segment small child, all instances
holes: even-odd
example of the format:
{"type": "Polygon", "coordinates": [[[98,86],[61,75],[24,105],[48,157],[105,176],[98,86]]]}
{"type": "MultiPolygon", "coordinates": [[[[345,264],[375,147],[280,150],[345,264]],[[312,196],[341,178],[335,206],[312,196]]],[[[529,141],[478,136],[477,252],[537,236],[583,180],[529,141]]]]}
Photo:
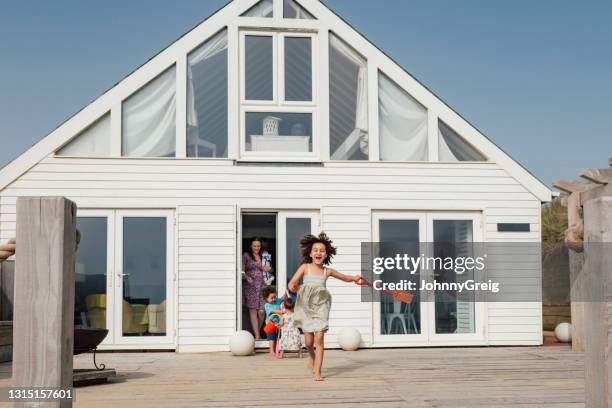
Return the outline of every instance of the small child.
{"type": "MultiPolygon", "coordinates": [[[[266,303],[264,307],[265,311],[265,325],[269,322],[273,314],[281,314],[281,300],[277,298],[277,292],[275,286],[267,285],[262,290],[262,294],[263,298],[266,303]]],[[[266,338],[269,341],[270,353],[271,356],[275,356],[275,349],[276,341],[278,337],[278,329],[274,332],[269,334],[268,333],[266,338]]]]}
{"type": "Polygon", "coordinates": [[[298,351],[298,358],[302,358],[302,343],[299,329],[294,324],[294,314],[293,316],[294,303],[290,297],[286,297],[283,302],[285,313],[282,315],[280,323],[281,328],[280,343],[280,350],[277,357],[282,359],[284,355],[284,351],[298,351]]]}

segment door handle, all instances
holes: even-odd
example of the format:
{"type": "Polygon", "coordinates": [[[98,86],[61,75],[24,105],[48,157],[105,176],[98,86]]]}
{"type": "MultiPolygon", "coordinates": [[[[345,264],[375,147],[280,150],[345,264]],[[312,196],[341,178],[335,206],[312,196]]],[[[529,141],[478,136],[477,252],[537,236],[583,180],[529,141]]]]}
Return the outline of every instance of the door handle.
{"type": "Polygon", "coordinates": [[[118,276],[117,277],[121,278],[124,277],[131,275],[128,273],[120,273],[116,275],[118,276]]]}

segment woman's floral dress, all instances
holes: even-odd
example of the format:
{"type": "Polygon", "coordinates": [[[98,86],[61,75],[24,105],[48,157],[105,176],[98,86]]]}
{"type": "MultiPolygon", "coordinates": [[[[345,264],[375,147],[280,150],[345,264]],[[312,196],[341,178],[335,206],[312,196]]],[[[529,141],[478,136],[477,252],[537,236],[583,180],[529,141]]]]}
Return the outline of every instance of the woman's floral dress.
{"type": "Polygon", "coordinates": [[[250,257],[249,254],[245,253],[242,260],[245,274],[253,281],[250,284],[248,280],[243,280],[243,304],[249,309],[263,310],[264,306],[264,302],[261,295],[264,284],[263,270],[261,263],[257,262],[250,257]]]}

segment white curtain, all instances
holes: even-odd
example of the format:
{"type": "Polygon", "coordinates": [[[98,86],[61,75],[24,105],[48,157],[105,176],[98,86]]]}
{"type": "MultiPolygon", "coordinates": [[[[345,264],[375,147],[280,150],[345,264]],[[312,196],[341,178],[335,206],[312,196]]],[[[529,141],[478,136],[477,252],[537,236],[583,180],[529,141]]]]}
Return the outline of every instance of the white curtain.
{"type": "MultiPolygon", "coordinates": [[[[227,30],[225,29],[208,40],[201,46],[189,54],[188,58],[187,73],[187,90],[188,94],[187,105],[187,125],[189,126],[198,127],[198,116],[195,104],[195,95],[193,79],[192,67],[204,61],[213,57],[219,53],[227,49],[227,30]]],[[[213,77],[211,80],[215,80],[213,77]]]]}
{"type": "Polygon", "coordinates": [[[460,136],[449,127],[442,122],[438,120],[438,129],[439,161],[486,161],[486,157],[470,145],[460,136]]]}
{"type": "MultiPolygon", "coordinates": [[[[357,86],[355,105],[354,129],[350,134],[345,136],[345,140],[332,154],[332,159],[341,160],[349,160],[358,147],[367,157],[369,150],[368,141],[368,109],[367,76],[367,61],[349,46],[332,33],[330,33],[330,47],[353,64],[358,67],[356,86],[357,86]]],[[[352,78],[342,78],[344,83],[348,86],[355,86],[352,78]]],[[[340,121],[345,118],[339,118],[340,121]]]]}
{"type": "Polygon", "coordinates": [[[176,109],[175,105],[176,83],[176,69],[172,67],[142,88],[124,102],[122,108],[122,140],[124,156],[149,157],[167,157],[175,155],[176,139],[176,109]]]}
{"type": "Polygon", "coordinates": [[[242,16],[247,17],[273,17],[273,0],[262,0],[256,4],[244,13],[243,12],[242,16]]]}
{"type": "Polygon", "coordinates": [[[99,119],[78,135],[71,141],[57,152],[58,155],[73,156],[87,156],[104,157],[110,155],[110,113],[106,113],[103,117],[99,119]]]}
{"type": "Polygon", "coordinates": [[[284,0],[284,7],[283,16],[284,18],[305,19],[315,19],[312,15],[296,2],[293,0],[284,0]]]}
{"type": "Polygon", "coordinates": [[[427,110],[417,101],[383,74],[379,71],[379,122],[380,144],[380,160],[399,161],[426,161],[428,157],[427,150],[427,110]]]}

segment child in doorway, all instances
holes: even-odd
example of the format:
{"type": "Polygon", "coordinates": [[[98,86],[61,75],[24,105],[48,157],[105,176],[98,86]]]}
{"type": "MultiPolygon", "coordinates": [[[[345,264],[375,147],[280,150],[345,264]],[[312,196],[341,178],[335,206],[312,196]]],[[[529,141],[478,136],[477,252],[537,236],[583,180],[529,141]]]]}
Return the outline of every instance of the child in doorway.
{"type": "Polygon", "coordinates": [[[321,370],[324,352],[324,336],[328,328],[328,321],[331,304],[331,296],[326,287],[326,281],[330,276],[345,282],[359,282],[360,276],[345,275],[331,268],[327,267],[336,253],[336,249],[326,234],[322,232],[317,236],[309,234],[303,237],[300,242],[302,263],[289,283],[289,289],[294,292],[298,291],[294,320],[296,326],[304,331],[305,341],[309,356],[307,367],[313,371],[315,381],[322,381],[321,370]],[[300,287],[299,283],[302,278],[304,282],[300,287]]]}
{"type": "MultiPolygon", "coordinates": [[[[264,307],[265,311],[265,325],[269,322],[273,314],[281,314],[281,300],[277,298],[277,292],[275,286],[267,285],[262,290],[262,295],[265,302],[266,302],[264,307]]],[[[276,342],[279,332],[277,330],[267,335],[267,340],[269,341],[270,353],[271,356],[276,356],[275,350],[276,342]]]]}
{"type": "Polygon", "coordinates": [[[280,350],[276,356],[281,359],[284,357],[284,351],[298,351],[298,358],[302,358],[302,342],[299,330],[294,323],[294,316],[293,312],[294,308],[294,304],[291,297],[286,297],[283,302],[285,313],[283,313],[280,323],[281,331],[279,343],[280,343],[280,350]]]}

